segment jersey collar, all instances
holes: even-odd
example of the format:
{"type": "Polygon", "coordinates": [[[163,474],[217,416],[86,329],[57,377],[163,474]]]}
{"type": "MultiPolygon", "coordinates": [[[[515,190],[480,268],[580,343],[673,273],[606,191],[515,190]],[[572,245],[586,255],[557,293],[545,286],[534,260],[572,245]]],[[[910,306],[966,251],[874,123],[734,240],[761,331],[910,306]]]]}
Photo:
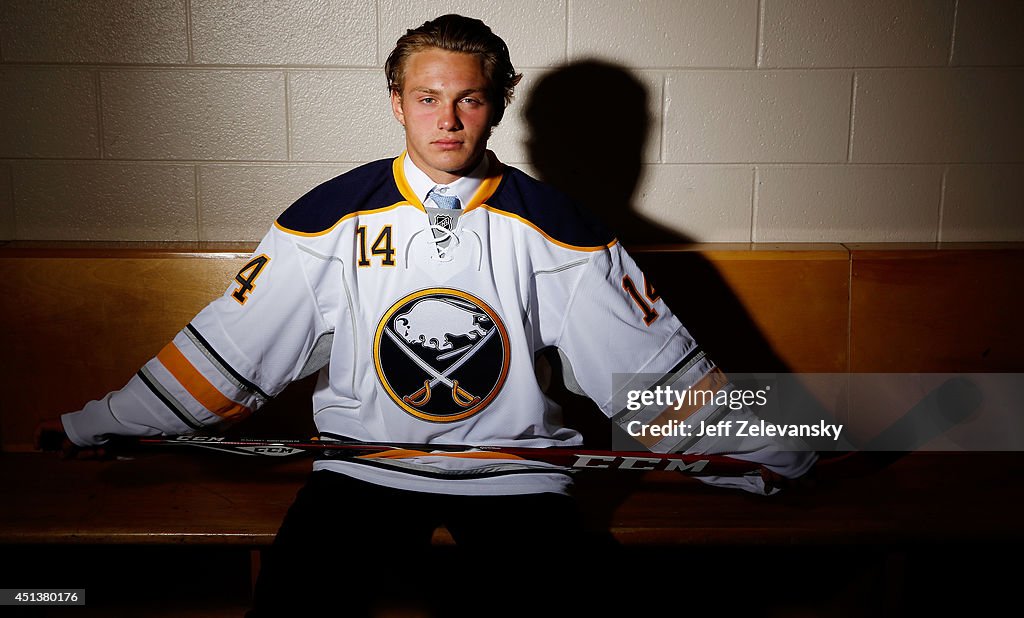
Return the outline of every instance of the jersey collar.
{"type": "MultiPolygon", "coordinates": [[[[503,166],[491,151],[487,151],[486,155],[472,172],[448,185],[450,194],[458,195],[463,205],[463,213],[482,204],[494,193],[501,181],[503,166]]],[[[437,185],[421,170],[413,162],[405,151],[394,161],[393,170],[397,186],[405,199],[422,210],[428,192],[437,185]]]]}

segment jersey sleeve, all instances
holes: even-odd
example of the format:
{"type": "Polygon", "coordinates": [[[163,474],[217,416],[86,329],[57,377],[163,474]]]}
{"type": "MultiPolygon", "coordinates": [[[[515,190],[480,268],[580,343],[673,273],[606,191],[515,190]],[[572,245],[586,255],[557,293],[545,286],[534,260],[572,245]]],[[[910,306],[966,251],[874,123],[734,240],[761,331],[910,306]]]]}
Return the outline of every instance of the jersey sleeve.
{"type": "Polygon", "coordinates": [[[313,292],[308,260],[288,235],[275,228],[268,233],[223,295],[209,304],[156,355],[145,364],[124,387],[84,406],[82,410],[61,416],[64,428],[70,439],[79,446],[104,444],[111,435],[135,436],[188,434],[244,419],[305,372],[321,336],[328,332],[327,322],[313,292]]]}
{"type": "MultiPolygon", "coordinates": [[[[687,422],[696,427],[703,420],[750,420],[756,416],[748,407],[719,406],[712,402],[672,406],[648,405],[632,410],[625,406],[630,393],[665,391],[682,392],[689,389],[719,391],[732,389],[729,379],[702,350],[621,245],[615,244],[605,251],[593,255],[578,278],[565,291],[569,296],[568,305],[555,303],[545,309],[549,316],[561,316],[560,329],[554,344],[569,365],[567,379],[574,382],[615,422],[624,428],[630,420],[653,424],[669,421],[687,422]]],[[[785,443],[766,438],[686,440],[669,438],[638,440],[648,449],[657,452],[681,452],[707,454],[723,454],[759,463],[785,477],[795,478],[807,472],[816,460],[815,455],[791,443],[785,443]]],[[[760,476],[744,477],[699,477],[707,483],[743,489],[755,493],[766,493],[760,476]]]]}

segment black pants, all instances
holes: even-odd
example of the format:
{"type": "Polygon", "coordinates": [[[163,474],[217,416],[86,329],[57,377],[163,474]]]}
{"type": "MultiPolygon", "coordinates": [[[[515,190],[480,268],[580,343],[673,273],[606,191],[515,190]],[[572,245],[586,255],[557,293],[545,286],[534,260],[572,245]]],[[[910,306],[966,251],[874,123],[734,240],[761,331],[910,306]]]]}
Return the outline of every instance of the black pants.
{"type": "Polygon", "coordinates": [[[341,474],[325,471],[313,473],[289,510],[272,547],[263,554],[250,618],[274,615],[305,616],[365,616],[391,605],[409,603],[419,608],[426,607],[431,616],[530,615],[558,610],[580,610],[583,598],[592,599],[592,591],[574,590],[568,585],[576,571],[586,576],[596,552],[608,552],[587,535],[574,498],[558,494],[536,494],[512,496],[461,496],[402,491],[359,481],[341,474]],[[445,525],[457,543],[457,548],[432,548],[431,536],[437,526],[445,525]]]}

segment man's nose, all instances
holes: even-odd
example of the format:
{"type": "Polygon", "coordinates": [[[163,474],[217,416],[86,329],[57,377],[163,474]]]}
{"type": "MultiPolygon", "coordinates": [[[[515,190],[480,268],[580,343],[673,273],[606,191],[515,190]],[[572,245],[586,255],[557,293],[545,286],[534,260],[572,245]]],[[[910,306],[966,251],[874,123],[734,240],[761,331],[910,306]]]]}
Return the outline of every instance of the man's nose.
{"type": "Polygon", "coordinates": [[[438,128],[443,130],[450,131],[458,130],[463,127],[459,118],[457,106],[456,104],[451,104],[453,105],[443,107],[438,119],[438,128]]]}

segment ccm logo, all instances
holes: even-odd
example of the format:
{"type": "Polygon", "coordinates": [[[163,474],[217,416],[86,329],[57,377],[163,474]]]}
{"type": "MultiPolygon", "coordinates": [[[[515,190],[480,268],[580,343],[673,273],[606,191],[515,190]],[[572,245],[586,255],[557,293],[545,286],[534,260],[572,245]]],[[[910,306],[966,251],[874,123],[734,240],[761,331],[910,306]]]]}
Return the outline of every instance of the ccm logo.
{"type": "Polygon", "coordinates": [[[577,468],[608,469],[639,470],[659,470],[689,472],[701,472],[708,464],[708,460],[700,460],[689,463],[678,460],[667,460],[658,458],[627,456],[583,455],[577,455],[572,467],[577,468]]]}
{"type": "Polygon", "coordinates": [[[285,446],[252,446],[248,447],[241,447],[241,450],[249,451],[255,454],[275,456],[285,456],[303,452],[301,449],[285,446]]]}

